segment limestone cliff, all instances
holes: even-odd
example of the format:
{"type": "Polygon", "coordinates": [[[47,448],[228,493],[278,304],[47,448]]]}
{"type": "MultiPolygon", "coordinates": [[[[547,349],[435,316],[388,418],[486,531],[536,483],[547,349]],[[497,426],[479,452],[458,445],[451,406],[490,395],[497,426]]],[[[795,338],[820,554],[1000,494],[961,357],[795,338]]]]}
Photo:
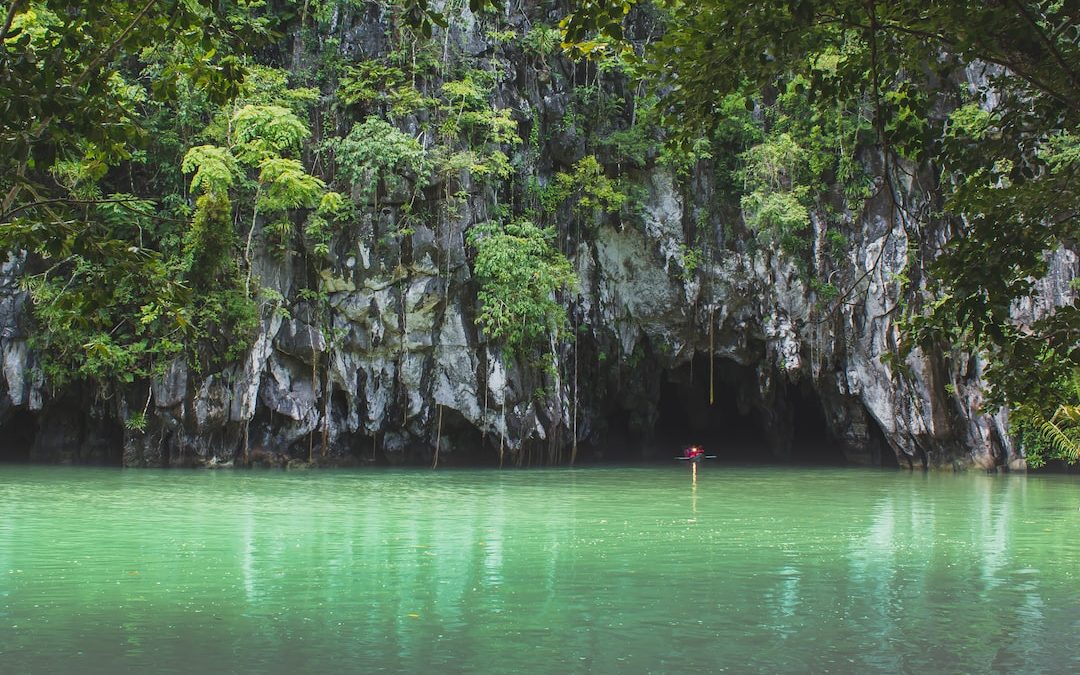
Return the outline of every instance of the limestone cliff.
{"type": "MultiPolygon", "coordinates": [[[[284,298],[280,306],[265,306],[258,334],[245,360],[216,373],[196,373],[179,360],[157,382],[102,401],[83,389],[48,390],[35,367],[24,293],[14,282],[20,259],[9,260],[0,274],[0,422],[8,454],[46,461],[120,461],[129,466],[253,463],[378,461],[430,463],[436,450],[443,461],[550,463],[593,458],[633,459],[669,456],[680,443],[696,441],[727,457],[811,459],[829,453],[855,463],[987,467],[1023,464],[1010,437],[1006,412],[984,415],[980,359],[957,351],[914,352],[901,363],[887,359],[897,353],[897,309],[910,250],[904,212],[882,195],[845,211],[846,261],[827,265],[816,256],[814,274],[826,276],[843,293],[832,301],[819,298],[802,271],[769,246],[757,245],[734,213],[710,212],[711,178],[704,166],[679,179],[656,162],[631,172],[642,191],[637,218],[597,218],[586,231],[563,232],[560,245],[574,264],[581,286],[561,299],[568,307],[574,337],[553,342],[554,358],[546,369],[524,359],[507,360],[476,327],[477,300],[465,232],[496,209],[496,191],[463,178],[464,200],[456,214],[413,226],[405,236],[387,238],[401,214],[393,202],[366,214],[333,241],[327,269],[317,282],[333,309],[322,322],[299,291],[311,282],[296,263],[259,250],[253,263],[256,278],[284,298]],[[144,430],[126,429],[119,420],[145,407],[149,418],[144,430]]],[[[581,139],[557,124],[566,115],[571,85],[587,67],[554,56],[541,64],[518,48],[499,46],[467,12],[445,39],[467,56],[495,52],[505,73],[494,96],[522,127],[541,125],[538,158],[514,157],[544,179],[581,157],[581,139]]],[[[386,48],[386,17],[374,11],[341,11],[304,47],[298,33],[282,48],[297,69],[319,49],[336,49],[347,59],[370,58],[386,48]]],[[[1016,308],[1020,317],[1070,298],[1067,282],[1077,273],[1076,256],[1061,252],[1035,306],[1016,308]]],[[[502,27],[525,33],[531,23],[551,18],[544,3],[525,3],[500,17],[502,27]]],[[[911,201],[935,198],[913,182],[903,187],[911,201]]]]}

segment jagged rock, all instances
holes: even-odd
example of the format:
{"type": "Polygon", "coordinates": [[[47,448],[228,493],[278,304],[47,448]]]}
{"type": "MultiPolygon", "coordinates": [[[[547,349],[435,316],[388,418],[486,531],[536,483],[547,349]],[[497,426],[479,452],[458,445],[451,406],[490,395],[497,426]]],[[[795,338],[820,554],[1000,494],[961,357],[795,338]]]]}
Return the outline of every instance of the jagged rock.
{"type": "Polygon", "coordinates": [[[260,391],[260,400],[264,406],[273,412],[295,421],[301,421],[313,416],[316,403],[315,383],[312,376],[316,374],[305,364],[301,364],[292,359],[284,358],[273,355],[267,362],[270,377],[264,379],[264,384],[260,391]]]}
{"type": "Polygon", "coordinates": [[[320,274],[320,286],[323,291],[329,293],[351,292],[356,290],[356,285],[352,280],[337,276],[328,270],[323,270],[320,274]]]}
{"type": "Polygon", "coordinates": [[[307,364],[313,364],[318,357],[326,351],[327,343],[322,331],[308,324],[292,319],[283,323],[275,339],[275,346],[279,351],[294,357],[307,364]]]}
{"type": "Polygon", "coordinates": [[[181,358],[177,358],[168,366],[163,374],[152,383],[153,398],[158,408],[168,408],[179,405],[185,398],[188,392],[188,370],[186,362],[181,358]]]}

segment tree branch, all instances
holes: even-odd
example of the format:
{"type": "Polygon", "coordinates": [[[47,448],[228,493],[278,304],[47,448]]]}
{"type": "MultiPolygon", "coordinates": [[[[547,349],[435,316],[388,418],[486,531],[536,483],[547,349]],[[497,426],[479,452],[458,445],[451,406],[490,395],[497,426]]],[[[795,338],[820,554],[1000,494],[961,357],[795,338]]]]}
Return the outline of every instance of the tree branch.
{"type": "Polygon", "coordinates": [[[8,9],[4,23],[2,27],[0,27],[0,43],[3,43],[7,36],[16,14],[22,4],[24,4],[25,0],[13,0],[12,3],[8,9]]]}
{"type": "MultiPolygon", "coordinates": [[[[975,58],[1006,68],[1028,83],[1069,108],[1080,109],[1080,101],[1075,100],[1066,94],[1058,91],[1043,79],[1033,74],[1020,64],[1001,55],[995,55],[986,50],[972,48],[972,53],[975,58]]],[[[887,23],[880,26],[886,30],[894,30],[900,33],[923,39],[931,39],[939,41],[943,46],[950,48],[957,48],[957,42],[942,35],[921,30],[893,23],[887,23]]]]}
{"type": "Polygon", "coordinates": [[[128,25],[113,41],[106,49],[99,53],[89,65],[79,78],[74,81],[73,86],[77,87],[84,83],[101,65],[103,61],[114,53],[135,27],[154,5],[158,4],[159,0],[149,0],[146,4],[131,21],[128,25]]]}
{"type": "MultiPolygon", "coordinates": [[[[968,50],[974,58],[1008,69],[1021,79],[1069,108],[1080,109],[1080,100],[1056,89],[1044,79],[1032,73],[1022,64],[1003,55],[996,55],[987,50],[972,47],[968,50]]],[[[957,49],[959,44],[956,40],[941,33],[924,30],[911,26],[877,19],[876,29],[883,32],[894,32],[923,40],[934,41],[949,49],[957,49]]],[[[821,15],[828,20],[814,25],[825,25],[833,23],[847,28],[870,32],[874,27],[849,18],[821,15]]]]}
{"type": "Polygon", "coordinates": [[[87,205],[114,204],[124,204],[133,202],[144,201],[133,197],[134,198],[110,199],[94,199],[84,200],[68,198],[55,198],[39,200],[18,206],[0,215],[0,223],[6,223],[17,213],[34,208],[48,206],[54,204],[87,205]]]}
{"type": "Polygon", "coordinates": [[[1046,33],[1020,0],[1009,0],[1029,24],[1045,45],[1071,81],[1074,86],[1080,87],[1080,80],[1071,66],[1067,63],[1054,42],[1046,33]]]}

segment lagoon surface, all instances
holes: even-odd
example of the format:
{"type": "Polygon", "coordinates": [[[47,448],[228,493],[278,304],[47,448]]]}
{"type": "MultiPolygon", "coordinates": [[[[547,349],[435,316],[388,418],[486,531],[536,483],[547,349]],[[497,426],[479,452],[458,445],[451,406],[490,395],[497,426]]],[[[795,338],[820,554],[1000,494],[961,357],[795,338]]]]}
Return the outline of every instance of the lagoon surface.
{"type": "Polygon", "coordinates": [[[1080,670],[1080,483],[1075,476],[1000,476],[841,469],[704,465],[695,476],[682,464],[666,467],[456,471],[201,472],[0,466],[0,673],[388,672],[592,673],[780,672],[1075,672],[1080,670]]]}

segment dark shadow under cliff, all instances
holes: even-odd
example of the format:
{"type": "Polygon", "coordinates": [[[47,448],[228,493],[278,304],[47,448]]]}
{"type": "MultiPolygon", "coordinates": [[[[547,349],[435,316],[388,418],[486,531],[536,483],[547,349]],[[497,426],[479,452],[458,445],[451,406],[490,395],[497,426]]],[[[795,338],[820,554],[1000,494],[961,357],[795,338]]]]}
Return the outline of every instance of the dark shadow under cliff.
{"type": "Polygon", "coordinates": [[[604,461],[669,461],[689,445],[700,445],[720,461],[837,465],[847,464],[843,448],[830,434],[821,402],[809,385],[780,384],[773,401],[763,402],[758,391],[758,376],[755,369],[724,359],[715,359],[711,366],[707,356],[699,355],[691,362],[661,374],[654,411],[630,411],[616,407],[604,419],[606,426],[599,449],[604,461]]]}
{"type": "Polygon", "coordinates": [[[14,410],[0,426],[0,462],[30,462],[50,464],[77,464],[118,466],[122,463],[123,427],[119,422],[102,414],[96,414],[91,404],[75,395],[56,400],[41,411],[14,410]]]}
{"type": "Polygon", "coordinates": [[[750,404],[750,395],[753,372],[749,369],[727,361],[722,362],[719,368],[714,367],[713,378],[710,388],[708,358],[696,358],[693,364],[665,374],[661,383],[657,422],[655,427],[656,441],[662,443],[673,443],[679,449],[691,444],[703,446],[709,455],[716,455],[719,459],[741,461],[762,459],[770,457],[770,445],[761,414],[750,404]]]}
{"type": "Polygon", "coordinates": [[[725,461],[773,462],[840,465],[846,463],[842,448],[830,435],[821,402],[809,384],[778,383],[773,401],[762,401],[758,392],[758,374],[755,369],[724,359],[715,359],[710,367],[707,355],[697,355],[690,364],[667,374],[662,382],[657,429],[658,438],[679,439],[682,444],[702,444],[707,452],[725,461]]]}
{"type": "Polygon", "coordinates": [[[37,416],[33,413],[25,410],[15,410],[0,426],[0,462],[25,462],[31,460],[31,450],[38,432],[37,416]]]}

